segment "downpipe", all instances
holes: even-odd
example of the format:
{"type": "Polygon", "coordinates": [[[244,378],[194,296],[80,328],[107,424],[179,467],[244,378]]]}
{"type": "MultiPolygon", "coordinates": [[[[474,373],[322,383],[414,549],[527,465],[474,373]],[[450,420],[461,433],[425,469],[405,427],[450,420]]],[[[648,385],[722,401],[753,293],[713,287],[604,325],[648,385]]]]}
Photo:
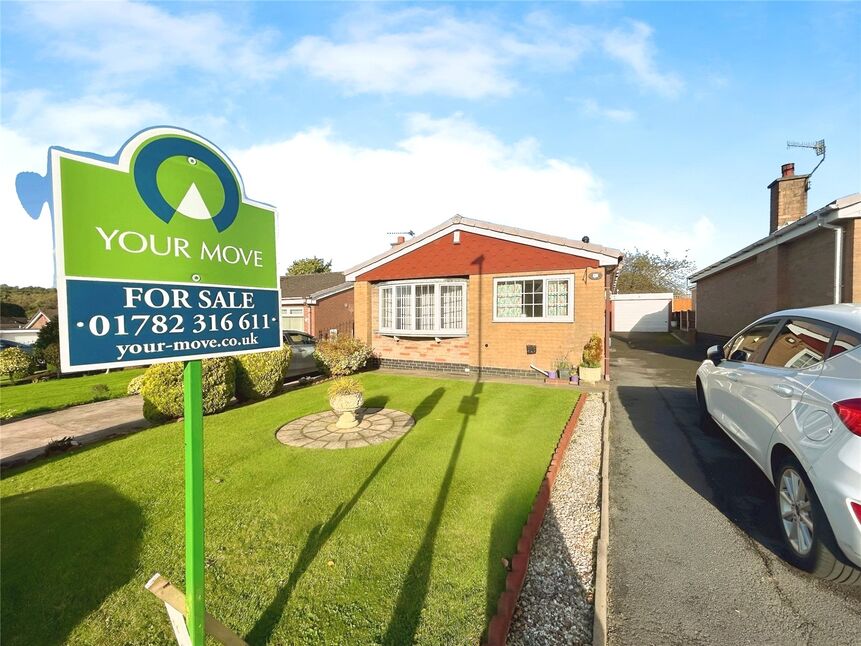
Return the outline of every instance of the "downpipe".
{"type": "Polygon", "coordinates": [[[834,293],[833,297],[835,305],[842,302],[843,266],[843,227],[826,222],[820,221],[818,226],[829,229],[834,230],[835,234],[834,273],[834,293]]]}

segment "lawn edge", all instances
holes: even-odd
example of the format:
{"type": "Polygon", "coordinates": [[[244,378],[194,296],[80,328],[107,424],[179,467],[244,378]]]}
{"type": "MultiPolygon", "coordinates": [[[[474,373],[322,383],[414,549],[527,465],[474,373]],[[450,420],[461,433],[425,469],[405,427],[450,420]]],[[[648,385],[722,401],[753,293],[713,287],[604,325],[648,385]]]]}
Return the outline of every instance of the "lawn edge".
{"type": "Polygon", "coordinates": [[[505,646],[518,599],[525,581],[529,560],[534,540],[542,524],[555,480],[572,437],[588,394],[581,392],[569,418],[564,427],[534,501],[518,540],[515,554],[511,558],[510,570],[506,577],[505,588],[498,598],[496,614],[489,621],[486,637],[482,642],[484,646],[505,646]]]}

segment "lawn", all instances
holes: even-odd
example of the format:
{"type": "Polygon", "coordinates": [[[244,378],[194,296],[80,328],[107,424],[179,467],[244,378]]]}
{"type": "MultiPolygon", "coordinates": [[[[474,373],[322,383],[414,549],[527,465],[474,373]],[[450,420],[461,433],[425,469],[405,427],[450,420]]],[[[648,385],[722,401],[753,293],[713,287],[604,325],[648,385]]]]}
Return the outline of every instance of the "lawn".
{"type": "MultiPolygon", "coordinates": [[[[291,419],[327,408],[324,383],[205,418],[207,609],[252,644],[477,644],[493,611],[506,574],[500,559],[512,552],[555,445],[578,396],[572,391],[528,386],[405,377],[369,373],[362,376],[368,405],[400,409],[414,415],[418,424],[403,438],[371,447],[331,451],[286,447],[273,438],[278,427],[291,419]]],[[[183,443],[181,423],[158,427],[76,453],[59,456],[8,473],[0,482],[0,640],[4,644],[169,644],[172,639],[164,607],[142,587],[157,570],[183,589],[183,443]]]]}
{"type": "Polygon", "coordinates": [[[142,374],[145,369],[133,369],[89,376],[74,377],[17,385],[6,385],[0,388],[0,418],[5,419],[41,412],[56,410],[93,401],[93,385],[102,384],[109,388],[110,399],[126,395],[129,381],[136,376],[142,374]]]}

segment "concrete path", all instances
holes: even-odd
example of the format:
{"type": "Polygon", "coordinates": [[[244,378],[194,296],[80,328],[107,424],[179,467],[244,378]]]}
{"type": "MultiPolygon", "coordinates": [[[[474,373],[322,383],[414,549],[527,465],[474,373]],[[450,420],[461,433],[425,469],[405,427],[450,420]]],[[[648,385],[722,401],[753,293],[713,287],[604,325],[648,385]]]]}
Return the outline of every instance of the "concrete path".
{"type": "Polygon", "coordinates": [[[612,645],[788,644],[857,645],[861,634],[861,590],[824,583],[793,568],[783,560],[772,485],[738,447],[720,431],[704,432],[699,425],[693,378],[703,350],[685,346],[668,335],[643,334],[613,339],[611,359],[613,382],[610,444],[608,586],[608,642],[612,645]]]}
{"type": "Polygon", "coordinates": [[[142,400],[139,395],[111,400],[76,406],[59,411],[35,416],[16,421],[6,422],[0,425],[0,468],[41,457],[50,441],[70,437],[82,444],[88,444],[117,435],[128,434],[150,426],[142,415],[142,400]]]}

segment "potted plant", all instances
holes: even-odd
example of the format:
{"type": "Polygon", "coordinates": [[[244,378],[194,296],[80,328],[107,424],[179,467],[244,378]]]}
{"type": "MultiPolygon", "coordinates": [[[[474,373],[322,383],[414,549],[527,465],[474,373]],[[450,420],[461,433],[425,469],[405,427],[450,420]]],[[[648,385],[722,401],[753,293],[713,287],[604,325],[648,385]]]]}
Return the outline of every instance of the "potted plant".
{"type": "Polygon", "coordinates": [[[569,381],[571,376],[571,366],[567,359],[563,358],[558,360],[557,365],[558,375],[561,380],[565,381],[569,381]]]}
{"type": "Polygon", "coordinates": [[[363,396],[364,389],[360,382],[355,379],[347,377],[341,377],[333,381],[328,390],[329,402],[332,410],[340,416],[335,426],[339,429],[349,429],[354,428],[360,423],[356,418],[356,411],[360,409],[364,401],[363,396]]]}
{"type": "Polygon", "coordinates": [[[593,333],[584,347],[582,358],[579,369],[579,381],[587,383],[595,383],[601,380],[601,365],[603,353],[603,346],[601,338],[598,334],[593,333]]]}

